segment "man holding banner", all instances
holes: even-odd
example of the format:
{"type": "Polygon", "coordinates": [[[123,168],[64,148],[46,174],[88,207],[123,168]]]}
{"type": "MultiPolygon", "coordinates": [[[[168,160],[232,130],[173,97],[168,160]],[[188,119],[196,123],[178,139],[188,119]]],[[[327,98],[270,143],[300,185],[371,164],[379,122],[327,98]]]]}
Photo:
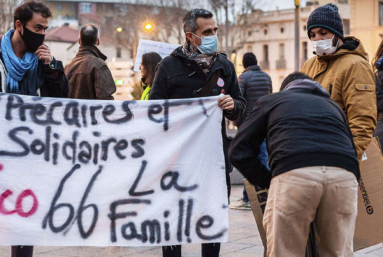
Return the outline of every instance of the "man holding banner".
{"type": "MultiPolygon", "coordinates": [[[[171,55],[158,64],[156,73],[149,99],[178,99],[218,95],[221,93],[226,94],[219,98],[218,104],[224,111],[224,116],[230,120],[236,120],[242,116],[246,106],[246,102],[242,96],[239,88],[234,66],[226,57],[224,54],[218,53],[217,24],[211,12],[203,9],[193,9],[186,14],[183,21],[184,32],[186,39],[185,44],[175,49],[171,55]]],[[[226,174],[228,190],[230,192],[230,179],[229,175],[230,165],[228,161],[227,151],[229,146],[229,142],[226,136],[226,132],[224,120],[222,120],[222,124],[223,146],[225,154],[226,174]]],[[[220,243],[210,243],[208,244],[202,244],[202,257],[219,257],[220,243]]],[[[176,246],[163,247],[163,257],[181,257],[181,245],[176,246]]]]}
{"type": "MultiPolygon", "coordinates": [[[[52,15],[49,9],[44,3],[31,1],[18,7],[14,13],[14,28],[9,31],[1,38],[0,63],[0,92],[36,96],[59,97],[67,97],[69,90],[68,83],[64,73],[62,63],[53,57],[49,48],[43,43],[45,36],[45,32],[48,27],[49,19],[52,15]]],[[[12,257],[28,257],[33,255],[33,246],[12,246],[12,257]]]]}

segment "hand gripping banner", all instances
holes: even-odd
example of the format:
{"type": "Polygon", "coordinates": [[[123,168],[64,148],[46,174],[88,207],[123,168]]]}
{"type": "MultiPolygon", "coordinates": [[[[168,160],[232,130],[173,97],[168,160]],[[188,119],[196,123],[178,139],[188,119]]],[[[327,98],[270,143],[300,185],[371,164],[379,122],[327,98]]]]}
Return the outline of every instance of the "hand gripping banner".
{"type": "Polygon", "coordinates": [[[0,245],[88,246],[151,246],[193,243],[226,242],[228,235],[227,195],[221,127],[222,111],[217,105],[218,97],[175,100],[137,101],[102,101],[43,98],[6,94],[0,94],[0,245]]]}

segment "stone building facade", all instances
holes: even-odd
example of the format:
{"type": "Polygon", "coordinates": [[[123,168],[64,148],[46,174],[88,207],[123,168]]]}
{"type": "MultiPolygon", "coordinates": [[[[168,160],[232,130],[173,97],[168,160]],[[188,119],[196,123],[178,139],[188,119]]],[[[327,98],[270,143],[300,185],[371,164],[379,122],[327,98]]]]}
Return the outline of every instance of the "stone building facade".
{"type": "MultiPolygon", "coordinates": [[[[284,9],[264,12],[260,10],[256,10],[249,16],[247,21],[249,25],[246,32],[246,38],[241,42],[237,42],[237,48],[235,58],[232,58],[235,63],[238,75],[244,70],[242,63],[242,57],[245,52],[253,52],[256,56],[261,69],[268,73],[272,79],[274,92],[278,92],[282,81],[286,76],[294,71],[295,65],[294,39],[295,37],[295,22],[294,9],[284,9]]],[[[316,1],[308,2],[306,6],[301,8],[301,13],[299,29],[300,29],[300,51],[299,55],[300,63],[300,67],[306,61],[313,56],[312,46],[307,34],[306,22],[311,12],[320,5],[331,1],[316,1]]],[[[349,35],[350,13],[350,6],[348,1],[336,0],[332,0],[339,7],[339,11],[344,23],[344,29],[345,35],[349,35]]]]}

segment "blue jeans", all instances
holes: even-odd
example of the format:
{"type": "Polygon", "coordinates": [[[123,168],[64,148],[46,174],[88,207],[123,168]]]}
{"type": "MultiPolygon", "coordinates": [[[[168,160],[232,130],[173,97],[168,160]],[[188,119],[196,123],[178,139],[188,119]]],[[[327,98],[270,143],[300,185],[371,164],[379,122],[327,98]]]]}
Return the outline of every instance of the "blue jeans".
{"type": "MultiPolygon", "coordinates": [[[[266,141],[264,141],[260,147],[260,152],[258,157],[263,165],[269,169],[268,162],[268,157],[267,152],[266,141]]],[[[243,201],[248,202],[249,202],[248,196],[244,186],[243,191],[243,201]]]]}

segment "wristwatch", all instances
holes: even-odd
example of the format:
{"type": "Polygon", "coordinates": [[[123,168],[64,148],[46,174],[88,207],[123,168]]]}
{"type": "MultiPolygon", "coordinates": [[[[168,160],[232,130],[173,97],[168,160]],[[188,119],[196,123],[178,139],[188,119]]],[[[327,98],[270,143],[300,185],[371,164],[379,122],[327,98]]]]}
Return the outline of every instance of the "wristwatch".
{"type": "Polygon", "coordinates": [[[50,62],[48,64],[51,69],[55,69],[55,65],[54,58],[52,55],[52,58],[50,62]]]}

